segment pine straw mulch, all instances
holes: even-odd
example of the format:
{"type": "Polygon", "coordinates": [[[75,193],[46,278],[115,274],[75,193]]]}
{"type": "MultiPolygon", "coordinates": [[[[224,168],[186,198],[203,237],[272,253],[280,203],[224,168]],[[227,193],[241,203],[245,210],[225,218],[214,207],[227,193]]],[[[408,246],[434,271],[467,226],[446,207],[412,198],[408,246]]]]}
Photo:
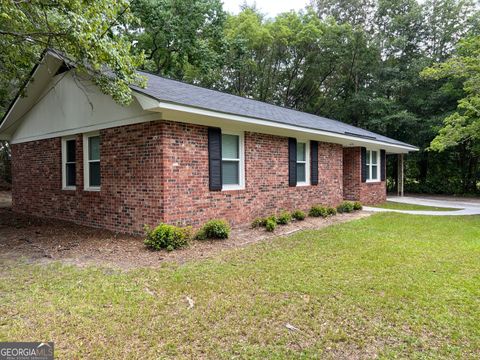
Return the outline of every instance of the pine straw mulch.
{"type": "Polygon", "coordinates": [[[268,241],[279,236],[286,236],[301,230],[310,229],[319,229],[334,224],[341,223],[369,216],[371,213],[361,211],[349,214],[340,214],[326,219],[318,218],[308,218],[300,222],[294,222],[284,226],[278,226],[274,233],[269,233],[262,229],[252,229],[248,227],[234,228],[229,239],[220,241],[192,241],[191,245],[187,248],[170,252],[164,251],[151,251],[145,248],[142,237],[115,233],[110,231],[78,225],[69,222],[42,218],[16,213],[11,210],[9,194],[5,192],[0,192],[0,260],[15,260],[22,259],[34,263],[48,263],[54,261],[58,261],[79,266],[87,266],[92,265],[113,267],[127,270],[140,267],[157,267],[166,262],[183,263],[187,261],[202,259],[211,257],[225,250],[244,246],[262,241],[268,241]]]}

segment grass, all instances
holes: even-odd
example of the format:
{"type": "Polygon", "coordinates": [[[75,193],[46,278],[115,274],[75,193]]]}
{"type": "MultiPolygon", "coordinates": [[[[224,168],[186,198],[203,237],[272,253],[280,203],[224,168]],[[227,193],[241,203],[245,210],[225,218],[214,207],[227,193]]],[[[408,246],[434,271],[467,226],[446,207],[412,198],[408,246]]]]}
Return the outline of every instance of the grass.
{"type": "Polygon", "coordinates": [[[315,231],[306,231],[287,237],[227,252],[213,259],[178,265],[169,264],[159,269],[140,269],[128,272],[97,268],[79,268],[59,264],[35,265],[19,262],[0,263],[0,341],[33,341],[54,340],[57,358],[185,358],[248,359],[265,358],[278,359],[305,358],[479,358],[480,351],[480,217],[431,217],[389,213],[382,213],[360,220],[315,231]],[[292,332],[284,326],[288,323],[301,330],[292,332]],[[196,303],[189,310],[187,295],[196,303]]]}
{"type": "Polygon", "coordinates": [[[440,207],[410,204],[402,203],[390,201],[386,201],[386,202],[373,206],[379,208],[380,208],[400,210],[410,210],[433,211],[454,211],[459,210],[461,209],[455,208],[440,207]]]}

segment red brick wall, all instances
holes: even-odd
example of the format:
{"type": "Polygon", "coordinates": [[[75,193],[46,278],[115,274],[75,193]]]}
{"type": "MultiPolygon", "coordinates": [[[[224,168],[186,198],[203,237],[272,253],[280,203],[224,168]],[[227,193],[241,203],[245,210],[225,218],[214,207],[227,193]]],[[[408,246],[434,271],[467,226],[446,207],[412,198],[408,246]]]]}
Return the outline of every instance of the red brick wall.
{"type": "Polygon", "coordinates": [[[343,178],[344,196],[345,199],[355,201],[359,201],[367,205],[377,204],[386,201],[386,181],[373,182],[369,183],[361,181],[361,148],[359,147],[343,148],[343,164],[344,174],[343,178]]]}
{"type": "Polygon", "coordinates": [[[336,205],[342,201],[345,192],[366,203],[384,201],[386,183],[372,184],[360,184],[360,164],[350,158],[360,150],[342,149],[341,145],[319,142],[319,184],[315,186],[288,187],[288,138],[249,132],[245,132],[245,158],[246,186],[244,190],[210,192],[209,188],[208,169],[207,127],[189,124],[161,121],[106,129],[101,131],[101,163],[102,183],[100,192],[83,191],[83,141],[81,133],[77,137],[77,187],[75,191],[61,190],[61,138],[56,138],[13,145],[13,210],[42,216],[70,220],[81,224],[100,227],[123,232],[141,232],[144,224],[154,225],[163,222],[192,225],[196,227],[213,218],[225,218],[235,225],[249,222],[255,217],[269,215],[283,209],[292,210],[297,209],[308,210],[312,204],[336,205]],[[349,169],[351,181],[347,181],[343,171],[344,166],[349,169]]]}
{"type": "Polygon", "coordinates": [[[13,184],[12,197],[14,210],[39,216],[63,219],[90,226],[100,227],[123,232],[140,232],[144,223],[155,223],[162,219],[163,213],[161,151],[161,127],[153,123],[145,123],[129,126],[101,130],[101,162],[102,186],[99,192],[83,191],[83,142],[82,135],[78,135],[76,145],[77,161],[76,190],[62,190],[61,155],[61,138],[55,138],[12,145],[13,167],[13,184]]]}
{"type": "Polygon", "coordinates": [[[165,178],[169,179],[165,185],[165,221],[173,223],[188,224],[196,226],[211,218],[226,218],[233,224],[247,223],[255,217],[269,215],[281,209],[301,209],[306,210],[313,204],[336,205],[342,201],[343,196],[342,145],[319,143],[319,186],[288,187],[288,138],[249,132],[245,132],[245,171],[246,185],[244,190],[209,192],[207,134],[207,127],[172,122],[165,124],[164,151],[164,164],[165,178]]]}

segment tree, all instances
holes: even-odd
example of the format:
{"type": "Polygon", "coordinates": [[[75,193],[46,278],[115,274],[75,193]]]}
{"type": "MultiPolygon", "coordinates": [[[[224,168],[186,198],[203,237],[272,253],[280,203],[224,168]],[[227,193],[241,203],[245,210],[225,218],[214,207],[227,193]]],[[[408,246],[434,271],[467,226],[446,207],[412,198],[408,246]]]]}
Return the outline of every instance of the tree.
{"type": "Polygon", "coordinates": [[[457,111],[445,118],[443,126],[431,143],[430,150],[441,152],[452,147],[460,147],[468,157],[461,160],[467,163],[463,178],[465,192],[476,192],[480,175],[479,171],[480,145],[480,36],[475,36],[460,41],[456,54],[446,61],[425,69],[421,75],[426,78],[437,79],[447,78],[461,79],[466,96],[459,100],[457,111]]]}
{"type": "Polygon", "coordinates": [[[111,95],[113,99],[122,104],[128,104],[131,100],[131,91],[129,87],[132,84],[143,85],[143,80],[134,70],[142,63],[142,54],[131,56],[131,42],[121,33],[120,24],[127,26],[134,21],[127,0],[114,1],[110,0],[85,1],[79,0],[42,0],[40,1],[2,1],[0,5],[0,45],[2,49],[0,56],[0,82],[2,90],[0,106],[5,110],[5,104],[11,99],[13,90],[20,87],[25,81],[33,65],[38,62],[43,50],[49,48],[55,49],[70,58],[79,71],[88,72],[104,93],[111,95]]]}
{"type": "Polygon", "coordinates": [[[354,27],[358,27],[368,31],[373,30],[373,17],[376,5],[376,1],[372,0],[314,0],[312,3],[316,10],[319,17],[326,20],[328,17],[332,17],[340,24],[348,24],[354,27]]]}
{"type": "Polygon", "coordinates": [[[136,51],[144,51],[146,55],[145,69],[156,74],[194,82],[200,82],[204,85],[212,86],[219,75],[217,71],[223,64],[223,29],[226,16],[220,0],[134,0],[132,4],[132,11],[142,21],[137,27],[130,29],[132,39],[137,42],[136,51]]]}

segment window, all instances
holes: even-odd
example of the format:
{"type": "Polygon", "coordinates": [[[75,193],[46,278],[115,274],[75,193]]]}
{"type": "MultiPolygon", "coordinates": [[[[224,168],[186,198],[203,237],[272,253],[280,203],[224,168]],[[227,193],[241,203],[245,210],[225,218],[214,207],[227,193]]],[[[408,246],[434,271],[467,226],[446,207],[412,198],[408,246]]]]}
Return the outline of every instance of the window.
{"type": "Polygon", "coordinates": [[[88,135],[84,135],[84,176],[85,190],[100,190],[101,181],[100,164],[100,136],[97,134],[90,134],[88,135]]]}
{"type": "Polygon", "coordinates": [[[222,133],[222,190],[242,189],[244,186],[244,176],[243,153],[243,134],[222,133]]]}
{"type": "Polygon", "coordinates": [[[62,141],[62,188],[65,190],[75,190],[76,186],[76,142],[75,138],[63,138],[62,141]]]}
{"type": "Polygon", "coordinates": [[[297,185],[308,185],[309,173],[309,164],[308,160],[309,154],[309,150],[306,142],[297,142],[297,162],[296,166],[297,180],[297,185]]]}
{"type": "Polygon", "coordinates": [[[379,159],[380,151],[374,150],[368,150],[367,148],[366,155],[367,177],[367,181],[371,182],[378,181],[379,179],[379,163],[380,163],[379,159]]]}

